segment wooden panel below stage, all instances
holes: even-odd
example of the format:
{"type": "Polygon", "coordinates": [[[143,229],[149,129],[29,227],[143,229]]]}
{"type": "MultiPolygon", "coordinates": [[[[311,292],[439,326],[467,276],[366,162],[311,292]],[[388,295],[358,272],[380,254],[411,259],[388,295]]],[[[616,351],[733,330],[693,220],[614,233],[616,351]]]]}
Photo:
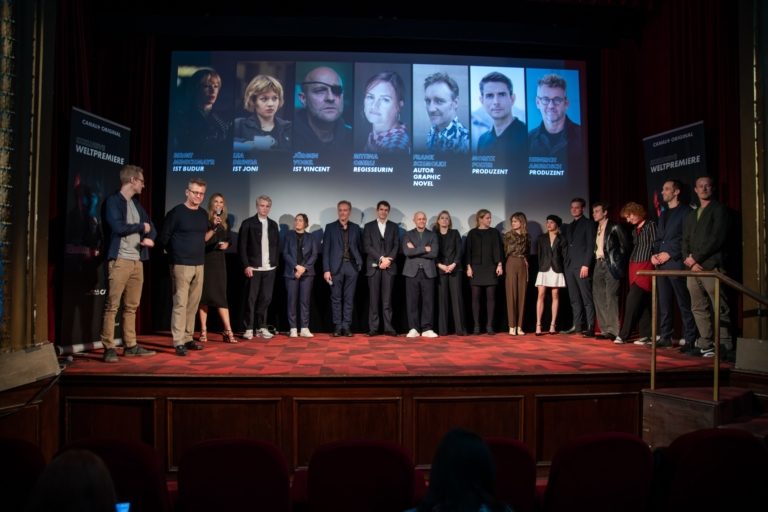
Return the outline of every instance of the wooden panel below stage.
{"type": "MultiPolygon", "coordinates": [[[[157,376],[64,375],[61,382],[63,416],[62,443],[96,435],[143,440],[164,454],[167,471],[174,472],[184,451],[198,441],[220,437],[248,437],[269,440],[281,447],[293,468],[305,466],[316,446],[338,439],[373,438],[400,442],[412,452],[417,465],[428,465],[443,433],[457,425],[487,436],[507,436],[520,439],[531,448],[542,470],[546,470],[553,454],[565,442],[581,434],[605,430],[641,433],[642,389],[648,387],[648,373],[615,373],[464,377],[321,378],[244,378],[157,376]]],[[[659,387],[707,386],[711,372],[686,370],[658,373],[659,387]]]]}

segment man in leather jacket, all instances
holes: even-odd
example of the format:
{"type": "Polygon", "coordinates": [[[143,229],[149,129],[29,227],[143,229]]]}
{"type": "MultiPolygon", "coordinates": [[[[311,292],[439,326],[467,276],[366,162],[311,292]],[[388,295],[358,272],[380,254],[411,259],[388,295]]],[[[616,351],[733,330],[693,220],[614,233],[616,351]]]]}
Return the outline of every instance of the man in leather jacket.
{"type": "Polygon", "coordinates": [[[629,240],[622,226],[608,219],[608,205],[604,202],[597,202],[592,205],[593,220],[597,223],[597,231],[595,243],[595,268],[593,278],[593,298],[598,322],[601,332],[595,338],[614,340],[619,330],[619,292],[621,279],[625,278],[628,258],[630,253],[629,240]]]}

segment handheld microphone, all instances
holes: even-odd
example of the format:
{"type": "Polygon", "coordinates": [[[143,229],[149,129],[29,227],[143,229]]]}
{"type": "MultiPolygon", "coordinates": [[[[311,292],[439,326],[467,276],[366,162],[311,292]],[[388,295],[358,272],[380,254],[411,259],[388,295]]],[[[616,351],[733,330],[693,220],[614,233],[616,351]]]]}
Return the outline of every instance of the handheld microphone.
{"type": "MultiPolygon", "coordinates": [[[[217,217],[221,217],[222,213],[223,213],[223,209],[219,208],[214,212],[217,217]]],[[[220,228],[220,224],[217,224],[214,229],[214,231],[218,231],[220,228]]]]}

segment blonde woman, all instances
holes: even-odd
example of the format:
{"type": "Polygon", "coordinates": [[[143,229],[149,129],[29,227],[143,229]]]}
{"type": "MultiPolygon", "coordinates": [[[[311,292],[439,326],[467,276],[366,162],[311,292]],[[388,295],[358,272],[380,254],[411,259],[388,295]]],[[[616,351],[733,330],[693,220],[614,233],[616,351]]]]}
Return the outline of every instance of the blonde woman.
{"type": "Polygon", "coordinates": [[[509,329],[509,334],[516,336],[525,334],[522,329],[522,325],[524,314],[524,308],[528,279],[528,262],[527,258],[530,253],[531,240],[527,230],[527,218],[523,212],[514,212],[510,218],[510,230],[504,235],[504,247],[506,259],[506,295],[509,329]]]}
{"type": "Polygon", "coordinates": [[[224,196],[218,192],[210,197],[208,204],[208,216],[210,229],[214,231],[214,235],[206,242],[203,282],[203,289],[198,312],[201,327],[200,342],[207,342],[207,320],[209,307],[217,308],[224,329],[222,335],[223,341],[229,343],[237,343],[231,328],[227,299],[227,278],[225,252],[230,246],[230,232],[227,220],[228,213],[224,196]]]}
{"type": "Polygon", "coordinates": [[[486,295],[486,332],[490,335],[495,335],[494,326],[495,295],[499,277],[503,274],[502,257],[502,240],[499,231],[491,226],[491,212],[486,209],[480,209],[476,215],[477,226],[468,232],[466,242],[466,272],[471,288],[473,318],[474,322],[473,334],[480,334],[481,316],[481,296],[486,295]]]}

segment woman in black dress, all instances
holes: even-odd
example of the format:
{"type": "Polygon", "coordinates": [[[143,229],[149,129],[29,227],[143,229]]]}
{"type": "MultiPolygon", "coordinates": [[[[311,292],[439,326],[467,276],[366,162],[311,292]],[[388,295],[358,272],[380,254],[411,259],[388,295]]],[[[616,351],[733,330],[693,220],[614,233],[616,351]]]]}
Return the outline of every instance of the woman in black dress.
{"type": "Polygon", "coordinates": [[[466,335],[464,324],[462,293],[461,237],[458,231],[452,228],[452,221],[449,211],[443,210],[438,215],[434,230],[437,234],[439,239],[439,248],[437,260],[438,275],[438,335],[443,336],[448,334],[448,326],[449,306],[452,312],[456,335],[461,336],[466,335]]]}
{"type": "Polygon", "coordinates": [[[208,205],[208,211],[209,223],[214,234],[206,243],[203,290],[199,308],[199,314],[201,329],[200,342],[207,342],[207,319],[209,306],[217,308],[224,328],[222,335],[223,341],[229,343],[237,343],[231,328],[227,299],[227,278],[225,252],[230,244],[230,232],[227,222],[227,209],[223,194],[215,193],[210,198],[208,205]]]}
{"type": "Polygon", "coordinates": [[[498,230],[491,227],[491,212],[485,209],[480,209],[476,215],[477,227],[469,231],[466,242],[466,272],[470,281],[471,289],[474,326],[473,334],[480,334],[480,318],[481,296],[484,291],[486,298],[486,330],[489,335],[495,334],[493,329],[496,287],[498,283],[498,278],[503,274],[502,259],[502,239],[498,230]]]}

